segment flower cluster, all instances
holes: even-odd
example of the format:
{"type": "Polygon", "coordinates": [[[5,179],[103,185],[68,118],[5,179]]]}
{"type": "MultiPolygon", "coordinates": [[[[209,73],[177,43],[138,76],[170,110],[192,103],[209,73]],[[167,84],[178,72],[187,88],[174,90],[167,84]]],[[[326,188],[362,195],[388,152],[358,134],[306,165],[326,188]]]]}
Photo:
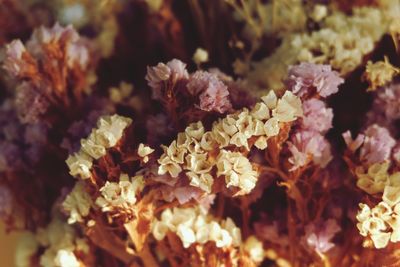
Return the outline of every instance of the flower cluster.
{"type": "Polygon", "coordinates": [[[89,42],[79,36],[72,26],[64,27],[56,24],[51,28],[42,27],[34,31],[30,39],[25,45],[19,40],[15,40],[6,46],[6,56],[4,62],[4,68],[11,77],[17,81],[16,96],[17,106],[18,112],[23,122],[28,123],[36,122],[53,106],[60,105],[56,108],[69,107],[72,101],[78,102],[81,100],[83,93],[89,89],[87,76],[91,75],[89,42]]]}
{"type": "Polygon", "coordinates": [[[202,244],[209,242],[214,242],[218,248],[233,246],[237,247],[241,245],[242,242],[240,229],[236,227],[233,221],[229,218],[219,223],[212,218],[208,216],[204,210],[193,208],[175,208],[172,210],[168,209],[162,212],[160,219],[153,224],[152,235],[158,240],[163,240],[168,232],[174,232],[180,239],[185,249],[195,243],[202,244]]]}
{"type": "MultiPolygon", "coordinates": [[[[357,7],[353,8],[351,17],[338,10],[332,10],[331,14],[323,18],[316,30],[309,32],[304,28],[302,32],[293,31],[283,37],[281,44],[272,55],[258,62],[252,62],[253,69],[248,73],[247,78],[254,83],[261,83],[266,86],[278,89],[282,87],[282,80],[286,75],[288,66],[302,62],[309,62],[323,64],[329,64],[335,69],[340,70],[341,74],[346,74],[352,72],[356,67],[362,63],[363,56],[366,55],[372,51],[376,42],[388,31],[391,21],[395,19],[398,8],[395,1],[378,1],[382,3],[377,7],[357,7]],[[265,74],[267,70],[268,75],[265,74]]],[[[294,17],[298,18],[295,9],[290,5],[289,11],[283,20],[285,24],[294,17]]]]}
{"type": "Polygon", "coordinates": [[[358,222],[357,227],[359,230],[361,235],[366,237],[369,236],[373,243],[376,248],[383,248],[387,246],[389,241],[394,242],[400,241],[400,228],[399,205],[394,206],[382,201],[372,208],[372,209],[366,204],[361,203],[359,213],[358,211],[357,218],[358,222]]]}
{"type": "Polygon", "coordinates": [[[135,204],[137,199],[136,198],[137,193],[143,189],[144,185],[143,176],[138,176],[134,177],[130,180],[127,174],[121,174],[120,179],[118,183],[114,182],[107,182],[100,190],[101,196],[96,199],[95,204],[100,207],[103,212],[110,212],[116,209],[129,209],[129,207],[135,204]]]}
{"type": "Polygon", "coordinates": [[[106,154],[106,149],[113,147],[121,138],[125,129],[131,124],[132,120],[128,118],[117,115],[113,115],[111,116],[104,116],[99,119],[97,123],[97,128],[92,130],[91,134],[85,139],[81,139],[81,150],[72,155],[69,156],[66,162],[70,170],[70,174],[75,177],[78,177],[84,179],[90,178],[90,171],[93,161],[98,159],[106,154]]]}
{"type": "Polygon", "coordinates": [[[253,143],[256,148],[263,150],[268,146],[268,139],[278,135],[280,130],[280,123],[288,123],[293,121],[302,114],[301,103],[300,99],[288,91],[279,100],[272,90],[268,95],[262,98],[262,102],[256,104],[252,110],[245,109],[230,115],[214,123],[210,131],[206,131],[201,121],[188,126],[185,131],[178,134],[178,138],[167,147],[163,146],[164,152],[158,161],[160,165],[157,173],[161,175],[168,173],[173,178],[177,178],[182,171],[189,177],[191,185],[196,186],[207,192],[211,192],[213,183],[215,178],[212,173],[213,167],[217,167],[217,176],[224,175],[227,187],[233,186],[238,187],[245,193],[249,193],[255,186],[257,179],[257,174],[248,159],[239,152],[229,151],[228,148],[249,150],[253,143]]]}
{"type": "Polygon", "coordinates": [[[3,0],[0,6],[0,62],[4,75],[0,75],[0,217],[7,231],[23,231],[16,252],[16,267],[62,267],[129,266],[133,267],[188,266],[242,267],[271,266],[399,266],[400,258],[396,249],[400,241],[400,94],[398,50],[400,46],[400,4],[398,0],[314,1],[291,0],[273,1],[247,0],[180,1],[176,0],[108,1],[85,0],[33,1],[3,0]]]}
{"type": "Polygon", "coordinates": [[[303,117],[300,121],[299,126],[300,129],[293,134],[291,140],[288,144],[292,157],[288,160],[293,166],[292,171],[305,166],[312,160],[313,164],[318,166],[325,167],[332,159],[329,142],[323,136],[332,126],[333,113],[331,108],[327,108],[325,102],[314,96],[327,97],[338,92],[338,86],[344,82],[337,72],[331,70],[330,65],[321,65],[309,63],[300,63],[302,64],[290,67],[288,77],[285,82],[288,87],[293,93],[306,100],[302,102],[303,117]]]}
{"type": "Polygon", "coordinates": [[[70,226],[62,221],[61,218],[55,218],[44,228],[39,228],[35,234],[29,233],[24,234],[16,251],[17,259],[16,265],[19,267],[27,267],[32,266],[31,261],[41,249],[44,251],[39,258],[40,266],[47,267],[78,267],[85,263],[80,259],[78,255],[84,255],[89,253],[89,246],[86,239],[80,238],[75,230],[70,226]]]}

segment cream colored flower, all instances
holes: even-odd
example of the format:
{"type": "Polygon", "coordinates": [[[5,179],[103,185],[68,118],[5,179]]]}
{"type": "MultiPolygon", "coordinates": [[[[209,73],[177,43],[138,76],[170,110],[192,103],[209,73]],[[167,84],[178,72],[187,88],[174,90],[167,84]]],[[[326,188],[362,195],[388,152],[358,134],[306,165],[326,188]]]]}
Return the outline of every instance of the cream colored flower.
{"type": "Polygon", "coordinates": [[[251,111],[251,116],[256,119],[261,120],[265,120],[270,118],[270,111],[266,104],[262,102],[260,102],[256,104],[251,111]]]}
{"type": "Polygon", "coordinates": [[[238,152],[232,152],[224,150],[221,150],[220,154],[217,160],[217,175],[224,175],[227,187],[233,186],[241,188],[245,193],[249,193],[255,186],[258,177],[258,173],[252,169],[252,166],[249,160],[240,153],[238,152]]]}
{"type": "Polygon", "coordinates": [[[213,182],[214,184],[214,180],[212,176],[208,173],[200,173],[200,174],[193,172],[188,172],[185,174],[189,177],[190,183],[191,186],[197,187],[208,193],[211,193],[213,182]]]}
{"type": "Polygon", "coordinates": [[[149,159],[148,155],[149,155],[154,152],[154,149],[150,148],[152,147],[147,146],[142,143],[140,143],[137,152],[140,157],[143,158],[143,162],[146,163],[147,163],[149,159]]]}
{"type": "Polygon", "coordinates": [[[74,253],[71,251],[63,249],[62,249],[58,251],[57,250],[57,254],[54,261],[55,261],[56,266],[63,267],[80,267],[81,265],[77,259],[74,253]]]}
{"type": "Polygon", "coordinates": [[[136,203],[136,195],[143,189],[144,185],[143,176],[134,176],[131,182],[127,174],[121,174],[119,183],[107,181],[105,185],[100,189],[101,196],[96,199],[96,205],[100,207],[103,212],[107,212],[112,211],[118,209],[128,209],[136,203]]]}
{"type": "Polygon", "coordinates": [[[364,76],[368,82],[369,82],[370,86],[369,90],[375,90],[379,87],[383,86],[388,83],[391,82],[395,74],[399,73],[399,69],[396,68],[392,65],[390,63],[387,58],[386,56],[384,61],[380,61],[373,63],[370,61],[367,62],[366,70],[365,71],[364,76]]]}
{"type": "Polygon", "coordinates": [[[270,90],[268,94],[265,96],[261,97],[262,100],[266,105],[269,109],[275,109],[277,104],[277,97],[274,91],[272,90],[270,90]]]}
{"type": "Polygon", "coordinates": [[[79,152],[69,156],[66,161],[70,171],[69,172],[72,176],[77,177],[79,177],[83,179],[87,179],[91,177],[92,159],[92,158],[85,153],[83,152],[79,152]]]}
{"type": "Polygon", "coordinates": [[[300,99],[291,92],[290,91],[286,91],[282,98],[278,100],[276,108],[272,110],[272,116],[282,122],[288,122],[296,120],[296,118],[303,115],[302,108],[302,104],[300,99]]]}
{"type": "Polygon", "coordinates": [[[400,202],[400,187],[391,186],[387,185],[384,189],[382,198],[385,202],[391,206],[394,206],[400,202]]]}
{"type": "Polygon", "coordinates": [[[90,156],[95,159],[98,159],[106,154],[106,150],[104,146],[98,144],[92,139],[94,139],[94,135],[92,134],[86,139],[81,139],[81,150],[86,153],[90,156]]]}
{"type": "Polygon", "coordinates": [[[366,174],[362,166],[356,168],[355,172],[357,177],[358,177],[357,184],[358,187],[370,194],[374,194],[383,192],[386,184],[388,184],[389,180],[388,170],[389,166],[389,162],[382,163],[376,163],[370,166],[366,174]]]}
{"type": "Polygon", "coordinates": [[[267,136],[270,137],[278,135],[280,130],[279,123],[278,119],[274,117],[267,120],[264,125],[264,129],[267,136]]]}
{"type": "Polygon", "coordinates": [[[208,53],[207,51],[202,48],[197,48],[193,56],[193,61],[198,65],[202,63],[207,62],[209,58],[208,53]]]}
{"type": "Polygon", "coordinates": [[[260,242],[255,236],[251,236],[247,238],[244,244],[244,249],[250,256],[250,257],[254,262],[259,263],[263,261],[264,257],[264,251],[262,242],[260,242]]]}
{"type": "Polygon", "coordinates": [[[82,182],[77,182],[72,190],[67,196],[62,204],[62,208],[69,213],[68,223],[71,224],[78,222],[83,222],[83,218],[87,216],[89,213],[92,205],[92,201],[90,197],[86,191],[82,182]]]}
{"type": "Polygon", "coordinates": [[[185,133],[189,136],[196,139],[198,141],[200,141],[204,133],[204,127],[201,121],[199,121],[195,123],[192,123],[185,129],[185,133]]]}

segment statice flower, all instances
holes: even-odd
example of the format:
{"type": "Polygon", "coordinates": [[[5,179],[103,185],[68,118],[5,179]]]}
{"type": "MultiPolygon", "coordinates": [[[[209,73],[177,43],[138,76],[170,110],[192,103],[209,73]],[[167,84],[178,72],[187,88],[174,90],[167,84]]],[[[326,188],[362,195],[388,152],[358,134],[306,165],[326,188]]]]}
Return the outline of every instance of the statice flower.
{"type": "Polygon", "coordinates": [[[335,246],[333,242],[332,244],[332,239],[341,229],[335,220],[329,219],[323,223],[315,224],[311,223],[306,226],[305,231],[305,240],[308,246],[313,249],[320,254],[325,253],[335,246]]]}
{"type": "Polygon", "coordinates": [[[321,97],[326,97],[335,93],[338,92],[338,86],[345,81],[340,77],[338,72],[332,70],[330,65],[323,65],[319,64],[307,63],[304,62],[294,66],[289,67],[288,76],[285,82],[289,90],[290,90],[295,94],[301,97],[311,93],[314,89],[321,97]]]}
{"type": "Polygon", "coordinates": [[[178,82],[187,80],[190,77],[186,69],[186,64],[181,61],[177,59],[173,59],[166,64],[160,63],[153,67],[147,67],[147,74],[145,78],[147,80],[148,84],[152,90],[152,95],[153,99],[159,100],[163,100],[163,93],[162,91],[164,87],[171,86],[171,87],[175,86],[178,82]]]}
{"type": "Polygon", "coordinates": [[[369,91],[370,90],[374,91],[375,90],[379,87],[383,86],[388,83],[392,80],[396,73],[399,73],[400,70],[391,65],[386,56],[384,61],[380,61],[373,63],[370,61],[367,62],[366,71],[365,69],[364,77],[368,82],[370,85],[369,91]]]}
{"type": "Polygon", "coordinates": [[[95,62],[97,58],[89,56],[91,47],[89,42],[75,31],[72,26],[63,27],[56,23],[52,28],[41,27],[35,30],[24,46],[21,41],[16,40],[7,45],[4,62],[4,68],[15,83],[17,89],[15,94],[16,108],[23,123],[36,123],[53,106],[57,111],[69,106],[72,102],[76,103],[80,101],[84,92],[89,90],[89,86],[92,82],[88,78],[92,72],[91,63],[95,62]]]}
{"type": "Polygon", "coordinates": [[[294,166],[291,169],[291,171],[295,170],[306,165],[311,161],[315,164],[323,168],[329,163],[332,158],[330,146],[329,142],[320,134],[318,132],[310,131],[299,131],[293,135],[291,139],[288,143],[289,150],[293,155],[289,158],[289,162],[294,166]]]}
{"type": "Polygon", "coordinates": [[[400,83],[395,83],[383,88],[379,89],[376,93],[371,111],[367,112],[368,123],[376,123],[380,125],[388,128],[394,134],[398,134],[399,130],[396,126],[396,122],[400,117],[400,83]]]}
{"type": "Polygon", "coordinates": [[[26,50],[25,46],[23,44],[20,40],[13,40],[10,44],[6,45],[6,57],[4,63],[4,69],[12,75],[15,76],[25,76],[31,72],[35,70],[35,63],[26,50]],[[29,65],[27,60],[29,60],[29,65]]]}
{"type": "Polygon", "coordinates": [[[391,152],[392,148],[395,146],[396,142],[390,134],[387,129],[374,124],[370,126],[366,129],[364,133],[365,137],[363,145],[360,151],[360,156],[362,160],[369,164],[379,163],[389,159],[391,152]]]}
{"type": "Polygon", "coordinates": [[[304,129],[312,130],[317,132],[324,133],[329,130],[332,126],[333,112],[331,108],[327,108],[325,103],[322,101],[315,98],[304,101],[302,106],[304,115],[300,121],[301,128],[304,129]]]}
{"type": "Polygon", "coordinates": [[[201,71],[197,71],[193,74],[192,74],[187,85],[189,93],[195,96],[199,96],[199,106],[201,110],[208,111],[215,111],[220,113],[224,113],[229,110],[230,110],[232,106],[229,99],[229,93],[228,88],[223,82],[219,80],[217,75],[209,72],[201,71]]]}

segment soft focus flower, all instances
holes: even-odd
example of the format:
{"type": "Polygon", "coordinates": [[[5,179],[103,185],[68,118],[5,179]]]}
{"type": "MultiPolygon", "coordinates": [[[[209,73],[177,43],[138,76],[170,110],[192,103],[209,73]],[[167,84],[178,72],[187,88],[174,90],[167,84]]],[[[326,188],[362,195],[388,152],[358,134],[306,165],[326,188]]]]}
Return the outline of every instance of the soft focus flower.
{"type": "Polygon", "coordinates": [[[310,63],[305,63],[303,62],[298,65],[292,66],[289,68],[287,80],[285,82],[289,89],[295,94],[301,97],[307,94],[312,93],[312,90],[317,90],[316,91],[320,96],[325,97],[338,92],[338,86],[344,82],[337,72],[332,70],[330,65],[321,65],[310,63]]]}
{"type": "Polygon", "coordinates": [[[367,114],[368,122],[370,124],[375,123],[383,127],[387,127],[391,132],[392,134],[397,135],[399,131],[396,125],[396,121],[400,118],[400,83],[395,83],[383,88],[377,90],[374,100],[372,108],[367,114]]]}
{"type": "Polygon", "coordinates": [[[364,142],[361,148],[360,153],[360,158],[368,164],[379,163],[389,159],[391,152],[392,148],[395,146],[396,142],[391,136],[387,129],[374,124],[368,127],[364,132],[365,137],[364,142]]]}
{"type": "Polygon", "coordinates": [[[71,192],[67,196],[62,204],[63,209],[69,214],[68,223],[71,224],[78,222],[83,222],[83,218],[87,216],[89,213],[92,205],[92,201],[90,197],[86,191],[82,182],[77,182],[71,192]]]}
{"type": "Polygon", "coordinates": [[[305,231],[306,231],[305,236],[306,242],[308,246],[312,248],[319,253],[325,253],[329,250],[334,247],[334,243],[331,242],[333,238],[341,229],[335,220],[329,219],[323,223],[317,224],[311,224],[307,225],[305,231]]]}
{"type": "Polygon", "coordinates": [[[304,101],[302,106],[303,110],[303,116],[300,122],[301,128],[307,130],[319,132],[323,134],[327,131],[332,127],[333,112],[331,108],[327,108],[324,102],[315,98],[304,101]]]}
{"type": "MultiPolygon", "coordinates": [[[[11,44],[6,45],[6,57],[4,63],[4,67],[8,73],[9,73],[14,76],[19,76],[23,77],[26,73],[30,71],[29,67],[31,67],[31,65],[26,63],[26,59],[24,58],[23,57],[25,53],[25,56],[27,52],[25,47],[21,41],[19,40],[15,40],[10,43],[11,44]]],[[[32,61],[31,64],[33,63],[32,61]]]]}
{"type": "Polygon", "coordinates": [[[72,251],[64,250],[59,250],[55,259],[55,262],[58,266],[63,267],[80,267],[81,265],[77,259],[75,255],[72,251]]]}
{"type": "Polygon", "coordinates": [[[380,163],[375,163],[369,166],[367,172],[365,172],[364,168],[360,166],[355,169],[355,173],[358,179],[357,182],[357,186],[363,190],[370,194],[382,193],[384,189],[388,182],[389,178],[388,170],[389,166],[389,162],[386,162],[380,163]]]}
{"type": "Polygon", "coordinates": [[[201,48],[197,48],[193,56],[193,60],[197,65],[201,65],[200,64],[208,61],[208,52],[205,50],[201,48]]]}
{"type": "Polygon", "coordinates": [[[310,131],[300,131],[293,135],[290,142],[288,142],[289,149],[293,156],[289,158],[289,162],[294,166],[291,169],[292,171],[297,169],[306,165],[311,161],[315,164],[323,168],[329,163],[332,158],[329,142],[320,134],[316,132],[310,131]]]}
{"type": "Polygon", "coordinates": [[[260,242],[255,236],[251,236],[247,238],[244,244],[244,249],[249,253],[250,257],[253,261],[258,263],[263,261],[264,257],[264,251],[262,242],[260,242]]]}
{"type": "Polygon", "coordinates": [[[379,87],[383,86],[388,83],[392,81],[394,75],[400,71],[392,65],[390,63],[387,58],[386,56],[384,61],[380,61],[373,63],[370,61],[367,62],[366,69],[364,75],[365,79],[369,82],[370,86],[370,90],[375,90],[379,87]]]}
{"type": "Polygon", "coordinates": [[[356,138],[356,139],[353,140],[350,131],[346,131],[346,132],[342,134],[342,136],[346,144],[348,149],[352,152],[354,152],[359,148],[360,148],[364,141],[365,136],[362,134],[358,134],[356,138]]]}

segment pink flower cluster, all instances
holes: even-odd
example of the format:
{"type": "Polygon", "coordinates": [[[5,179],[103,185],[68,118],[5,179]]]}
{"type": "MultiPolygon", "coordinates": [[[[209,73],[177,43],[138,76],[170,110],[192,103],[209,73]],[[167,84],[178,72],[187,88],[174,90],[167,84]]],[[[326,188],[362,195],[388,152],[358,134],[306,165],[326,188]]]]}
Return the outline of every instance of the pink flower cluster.
{"type": "Polygon", "coordinates": [[[292,136],[288,145],[289,151],[293,154],[289,161],[293,166],[290,170],[295,170],[306,165],[311,161],[318,166],[325,167],[332,159],[330,143],[322,136],[332,127],[333,112],[331,108],[327,108],[325,102],[317,98],[310,98],[313,94],[313,89],[321,96],[325,97],[337,92],[339,84],[343,83],[343,79],[339,77],[337,72],[331,70],[330,66],[326,65],[320,65],[309,63],[300,63],[302,64],[290,67],[289,71],[289,75],[286,83],[292,91],[300,97],[306,98],[302,104],[303,112],[303,117],[300,121],[298,130],[292,136]]]}
{"type": "Polygon", "coordinates": [[[304,62],[303,63],[290,67],[288,73],[288,77],[285,82],[286,86],[297,95],[303,98],[305,95],[314,93],[314,91],[321,96],[324,97],[334,94],[338,92],[338,86],[345,81],[340,77],[338,72],[332,70],[330,65],[323,65],[304,62]]]}
{"type": "Polygon", "coordinates": [[[212,111],[220,113],[224,113],[232,109],[232,105],[229,98],[229,91],[227,86],[217,74],[215,73],[204,71],[197,71],[190,75],[188,73],[186,69],[186,64],[176,59],[174,59],[166,64],[160,63],[156,66],[152,67],[148,67],[147,72],[146,79],[152,91],[153,98],[160,101],[164,101],[167,98],[179,94],[188,95],[194,97],[197,101],[197,105],[199,109],[208,112],[212,111]]]}

